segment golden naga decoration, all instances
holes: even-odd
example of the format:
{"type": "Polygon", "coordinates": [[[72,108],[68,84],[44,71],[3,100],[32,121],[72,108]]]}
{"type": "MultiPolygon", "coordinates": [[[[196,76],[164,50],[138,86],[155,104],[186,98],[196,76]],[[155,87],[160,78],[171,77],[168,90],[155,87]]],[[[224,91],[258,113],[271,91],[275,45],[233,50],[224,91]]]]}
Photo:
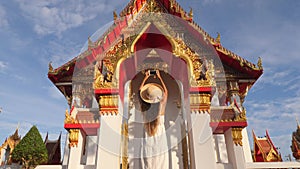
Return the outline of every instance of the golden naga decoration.
{"type": "Polygon", "coordinates": [[[189,19],[193,19],[193,10],[190,6],[190,10],[188,16],[191,18],[189,19]]]}
{"type": "Polygon", "coordinates": [[[217,32],[217,36],[215,40],[216,43],[219,44],[220,44],[221,37],[219,32],[217,32]]]}
{"type": "Polygon", "coordinates": [[[257,65],[259,69],[263,69],[262,62],[261,56],[260,58],[259,56],[257,65]]]}
{"type": "Polygon", "coordinates": [[[116,21],[118,17],[117,12],[115,11],[113,11],[113,15],[114,21],[116,21]]]}
{"type": "Polygon", "coordinates": [[[90,48],[94,47],[94,43],[92,41],[90,35],[88,38],[88,48],[90,48]]]}
{"type": "Polygon", "coordinates": [[[169,2],[170,6],[170,8],[171,10],[174,6],[174,0],[170,0],[169,2]]]}
{"type": "Polygon", "coordinates": [[[74,124],[79,122],[73,117],[72,118],[68,111],[67,109],[65,112],[65,118],[64,123],[67,124],[74,124]]]}
{"type": "Polygon", "coordinates": [[[48,65],[49,69],[48,67],[48,72],[53,72],[53,70],[54,70],[52,65],[52,61],[50,61],[48,65]]]}
{"type": "Polygon", "coordinates": [[[234,141],[235,145],[239,145],[241,146],[243,145],[242,138],[243,140],[242,132],[243,128],[232,128],[232,133],[233,143],[234,141]]]}
{"type": "Polygon", "coordinates": [[[79,129],[70,129],[69,132],[69,147],[74,147],[76,146],[77,148],[78,144],[79,134],[79,129]]]}
{"type": "Polygon", "coordinates": [[[178,12],[179,11],[179,7],[175,0],[170,0],[170,7],[173,11],[174,12],[178,12]]]}
{"type": "Polygon", "coordinates": [[[243,109],[239,115],[235,117],[234,121],[240,122],[244,122],[247,121],[246,112],[246,110],[243,106],[243,109]]]}

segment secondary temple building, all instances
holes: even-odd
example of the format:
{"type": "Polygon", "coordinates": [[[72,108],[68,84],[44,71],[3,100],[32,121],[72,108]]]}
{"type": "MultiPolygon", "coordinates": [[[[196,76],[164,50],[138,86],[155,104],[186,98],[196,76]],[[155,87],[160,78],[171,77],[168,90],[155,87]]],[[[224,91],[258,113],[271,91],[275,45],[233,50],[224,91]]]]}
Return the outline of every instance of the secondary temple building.
{"type": "MultiPolygon", "coordinates": [[[[159,71],[168,91],[168,95],[164,117],[164,124],[168,147],[167,151],[169,168],[176,169],[198,169],[202,168],[217,169],[230,169],[263,168],[269,165],[274,165],[280,167],[277,163],[256,166],[253,162],[246,129],[247,125],[246,110],[243,105],[247,93],[262,74],[263,70],[261,59],[255,65],[222,46],[220,34],[216,38],[212,37],[193,21],[193,11],[186,12],[175,0],[131,0],[125,8],[118,14],[114,11],[114,21],[106,32],[95,40],[88,39],[88,46],[86,50],[68,62],[55,69],[49,64],[48,77],[65,97],[70,106],[70,110],[66,110],[64,126],[68,133],[64,152],[62,165],[56,167],[69,169],[92,168],[102,169],[111,168],[141,168],[142,153],[144,134],[143,115],[141,111],[139,87],[148,71],[152,72],[159,71]]],[[[154,73],[148,83],[160,83],[154,73]]]]}

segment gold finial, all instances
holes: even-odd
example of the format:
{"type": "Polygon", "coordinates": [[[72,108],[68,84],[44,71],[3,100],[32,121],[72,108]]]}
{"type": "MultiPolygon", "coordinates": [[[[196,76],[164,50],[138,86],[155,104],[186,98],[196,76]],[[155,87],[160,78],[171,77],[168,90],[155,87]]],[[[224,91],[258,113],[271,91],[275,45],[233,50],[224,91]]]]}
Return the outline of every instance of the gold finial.
{"type": "Polygon", "coordinates": [[[92,47],[94,45],[92,41],[90,35],[88,38],[88,47],[92,47]]]}
{"type": "Polygon", "coordinates": [[[262,60],[260,56],[258,59],[257,65],[259,69],[263,69],[262,62],[262,60]]]}
{"type": "Polygon", "coordinates": [[[217,44],[218,42],[220,45],[221,36],[220,38],[220,34],[221,33],[217,32],[217,36],[215,40],[217,44]]]}
{"type": "Polygon", "coordinates": [[[193,10],[190,6],[190,10],[188,15],[192,20],[193,18],[193,10]]]}
{"type": "Polygon", "coordinates": [[[127,15],[130,15],[131,14],[131,10],[130,6],[127,10],[127,15]]]}
{"type": "Polygon", "coordinates": [[[50,61],[48,65],[49,67],[48,72],[53,72],[53,70],[52,61],[50,61]]]}
{"type": "Polygon", "coordinates": [[[173,0],[170,0],[170,8],[172,8],[174,4],[173,0]]]}
{"type": "Polygon", "coordinates": [[[118,17],[117,13],[114,9],[113,13],[114,21],[116,21],[118,17]]]}

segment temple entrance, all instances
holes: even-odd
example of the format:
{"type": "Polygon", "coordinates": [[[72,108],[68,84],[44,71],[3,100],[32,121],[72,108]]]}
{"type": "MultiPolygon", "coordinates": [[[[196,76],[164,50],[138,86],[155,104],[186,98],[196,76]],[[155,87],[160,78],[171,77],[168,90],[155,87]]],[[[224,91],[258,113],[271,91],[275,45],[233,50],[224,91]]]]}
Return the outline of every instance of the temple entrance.
{"type": "MultiPolygon", "coordinates": [[[[185,168],[183,162],[188,158],[187,152],[187,148],[185,120],[186,116],[182,105],[183,101],[183,93],[181,82],[175,80],[170,74],[160,71],[163,80],[166,86],[168,91],[168,95],[166,107],[164,117],[164,126],[165,130],[162,134],[166,135],[167,139],[167,149],[162,153],[167,153],[169,168],[179,168],[177,169],[185,168]]],[[[141,108],[141,100],[139,94],[139,89],[142,82],[145,76],[144,71],[138,73],[129,83],[126,87],[130,89],[124,89],[129,93],[125,93],[125,96],[128,96],[128,112],[127,120],[125,114],[123,123],[128,123],[128,144],[123,144],[123,145],[128,145],[127,155],[128,157],[128,165],[130,169],[137,169],[141,168],[141,161],[143,157],[142,153],[143,147],[143,143],[145,136],[144,117],[141,108]]],[[[155,83],[160,84],[159,80],[154,75],[148,79],[146,83],[155,83]]]]}

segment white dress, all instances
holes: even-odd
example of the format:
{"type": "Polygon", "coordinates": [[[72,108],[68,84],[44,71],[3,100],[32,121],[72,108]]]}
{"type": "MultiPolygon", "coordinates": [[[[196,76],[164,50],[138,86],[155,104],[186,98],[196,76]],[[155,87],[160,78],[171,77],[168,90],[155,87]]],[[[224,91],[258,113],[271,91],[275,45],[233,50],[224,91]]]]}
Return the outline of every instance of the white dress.
{"type": "Polygon", "coordinates": [[[152,136],[149,136],[146,131],[145,134],[145,138],[143,142],[142,143],[142,156],[141,161],[142,169],[169,169],[169,165],[168,150],[166,133],[164,123],[164,115],[160,115],[158,120],[158,124],[156,134],[152,136]]]}

